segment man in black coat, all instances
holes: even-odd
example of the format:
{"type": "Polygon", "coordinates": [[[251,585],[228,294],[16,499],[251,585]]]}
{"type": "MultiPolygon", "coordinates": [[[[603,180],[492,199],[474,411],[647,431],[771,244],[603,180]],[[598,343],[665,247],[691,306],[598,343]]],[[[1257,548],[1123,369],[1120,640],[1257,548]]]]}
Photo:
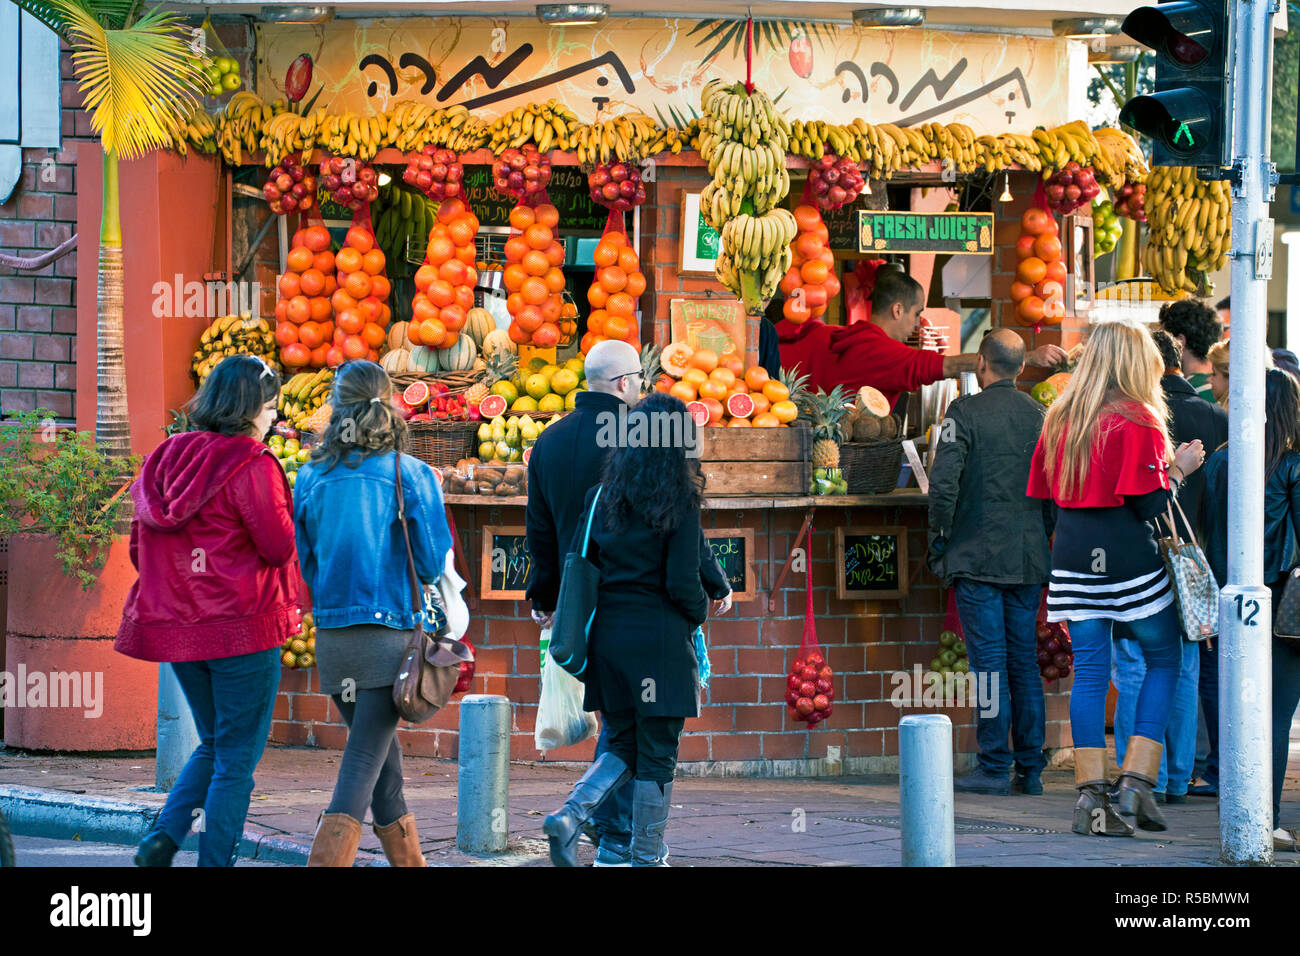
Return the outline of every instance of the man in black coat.
{"type": "MultiPolygon", "coordinates": [[[[576,396],[575,409],[546,429],[532,448],[528,468],[527,540],[533,568],[526,591],[534,621],[544,628],[550,626],[558,597],[565,556],[579,523],[588,491],[600,481],[609,447],[601,447],[601,432],[610,435],[611,415],[616,419],[620,408],[639,401],[643,380],[639,354],[630,344],[610,340],[595,345],[585,358],[587,389],[576,396]]],[[[599,835],[597,865],[615,865],[630,861],[632,786],[631,780],[595,807],[574,806],[575,816],[592,820],[599,835]]],[[[706,593],[717,602],[716,613],[725,613],[730,607],[731,588],[704,537],[700,539],[701,577],[706,593]]],[[[584,792],[602,796],[601,757],[608,750],[604,722],[594,764],[573,792],[580,797],[584,792]]],[[[564,855],[568,863],[573,860],[572,850],[564,855]]]]}
{"type": "Polygon", "coordinates": [[[954,783],[955,791],[1007,795],[1011,788],[1009,774],[1014,763],[1018,791],[1040,795],[1046,708],[1037,664],[1036,623],[1042,588],[1050,576],[1051,503],[1025,496],[1031,461],[1043,424],[1044,408],[1016,387],[1015,380],[1024,367],[1025,347],[1019,335],[1001,328],[986,336],[979,349],[976,372],[982,392],[953,401],[937,434],[938,450],[930,481],[929,510],[930,532],[929,565],[954,591],[979,696],[977,716],[978,768],[954,783]]]}

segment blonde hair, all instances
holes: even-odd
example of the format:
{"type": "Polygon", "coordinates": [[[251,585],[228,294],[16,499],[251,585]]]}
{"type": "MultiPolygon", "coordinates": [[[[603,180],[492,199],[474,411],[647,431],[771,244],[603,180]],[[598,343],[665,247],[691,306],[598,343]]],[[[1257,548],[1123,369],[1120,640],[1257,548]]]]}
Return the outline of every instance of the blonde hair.
{"type": "Polygon", "coordinates": [[[1067,390],[1049,407],[1044,426],[1047,476],[1059,499],[1071,499],[1086,485],[1101,415],[1109,410],[1139,424],[1158,429],[1163,439],[1166,462],[1173,459],[1167,424],[1169,412],[1160,381],[1164,373],[1164,361],[1146,328],[1120,320],[1094,325],[1067,390]],[[1116,391],[1128,401],[1116,399],[1116,391]]]}
{"type": "MultiPolygon", "coordinates": [[[[1230,340],[1225,339],[1215,343],[1207,351],[1207,360],[1218,374],[1222,375],[1225,379],[1229,379],[1230,353],[1230,340]]],[[[1274,362],[1271,351],[1266,347],[1263,358],[1265,370],[1275,369],[1277,367],[1274,362]]],[[[1226,411],[1228,408],[1228,395],[1226,394],[1218,402],[1226,411]]]]}

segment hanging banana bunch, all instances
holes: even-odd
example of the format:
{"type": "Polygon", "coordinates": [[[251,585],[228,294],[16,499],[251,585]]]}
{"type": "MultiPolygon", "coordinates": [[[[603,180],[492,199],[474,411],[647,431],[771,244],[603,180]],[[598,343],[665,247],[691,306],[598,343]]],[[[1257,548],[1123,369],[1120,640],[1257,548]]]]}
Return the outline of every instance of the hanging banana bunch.
{"type": "Polygon", "coordinates": [[[1222,181],[1204,182],[1197,177],[1195,167],[1153,167],[1146,179],[1147,192],[1145,204],[1148,229],[1148,241],[1142,252],[1142,264],[1167,293],[1186,291],[1205,298],[1211,291],[1208,274],[1224,267],[1231,237],[1231,194],[1222,181]]]}

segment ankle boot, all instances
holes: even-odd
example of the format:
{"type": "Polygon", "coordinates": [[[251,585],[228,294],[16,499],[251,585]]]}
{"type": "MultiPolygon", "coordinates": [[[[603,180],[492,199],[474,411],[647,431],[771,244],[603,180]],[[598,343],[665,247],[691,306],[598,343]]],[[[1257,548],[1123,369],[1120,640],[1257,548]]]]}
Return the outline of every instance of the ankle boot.
{"type": "Polygon", "coordinates": [[[413,813],[409,812],[393,823],[382,827],[372,824],[372,828],[379,840],[390,865],[394,867],[427,867],[427,862],[422,855],[413,813]]]}
{"type": "Polygon", "coordinates": [[[663,784],[662,791],[657,781],[635,780],[634,785],[633,810],[632,865],[637,867],[652,866],[668,866],[663,839],[671,803],[672,783],[663,784]]]}
{"type": "Polygon", "coordinates": [[[1167,824],[1159,810],[1152,791],[1157,781],[1163,748],[1162,743],[1137,735],[1129,737],[1124,763],[1117,786],[1118,797],[1116,803],[1118,812],[1125,817],[1134,817],[1139,828],[1149,831],[1166,831],[1167,824]]]}
{"type": "Polygon", "coordinates": [[[1134,829],[1115,812],[1109,798],[1105,768],[1106,748],[1087,748],[1075,747],[1074,755],[1076,788],[1080,794],[1074,810],[1072,830],[1078,834],[1119,837],[1134,836],[1134,829]]]}
{"type": "Polygon", "coordinates": [[[320,818],[309,856],[307,867],[349,867],[353,865],[362,834],[362,823],[346,814],[324,813],[320,818]]]}
{"type": "Polygon", "coordinates": [[[550,842],[550,854],[553,865],[560,867],[577,867],[576,848],[583,824],[589,820],[604,800],[631,777],[631,771],[623,761],[613,753],[605,752],[600,755],[574,787],[563,807],[545,819],[543,829],[550,842]]]}
{"type": "Polygon", "coordinates": [[[152,830],[140,843],[133,860],[134,864],[138,867],[170,867],[179,847],[166,833],[160,830],[152,830]]]}

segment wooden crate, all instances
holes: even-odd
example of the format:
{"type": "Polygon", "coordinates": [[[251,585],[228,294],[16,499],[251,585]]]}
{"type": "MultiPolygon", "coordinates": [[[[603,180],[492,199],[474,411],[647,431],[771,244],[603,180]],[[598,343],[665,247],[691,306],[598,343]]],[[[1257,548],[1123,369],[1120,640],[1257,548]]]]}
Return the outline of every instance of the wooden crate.
{"type": "Polygon", "coordinates": [[[811,429],[805,422],[790,427],[745,429],[722,427],[702,428],[701,468],[706,480],[705,493],[710,496],[808,495],[811,482],[811,429]]]}

